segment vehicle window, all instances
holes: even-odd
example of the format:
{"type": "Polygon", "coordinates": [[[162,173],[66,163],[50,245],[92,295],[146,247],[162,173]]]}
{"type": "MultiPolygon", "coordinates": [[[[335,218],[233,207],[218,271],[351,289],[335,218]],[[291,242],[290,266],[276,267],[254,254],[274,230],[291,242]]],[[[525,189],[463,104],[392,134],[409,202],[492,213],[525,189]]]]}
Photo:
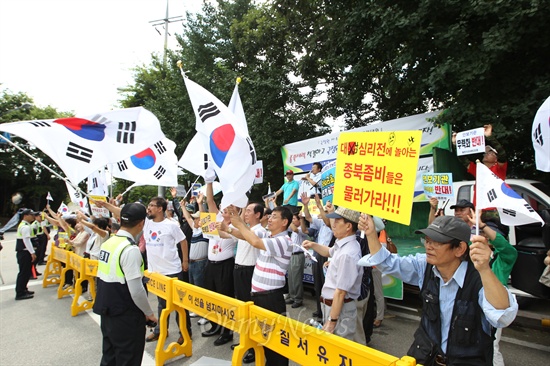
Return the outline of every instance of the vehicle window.
{"type": "Polygon", "coordinates": [[[471,193],[472,185],[464,185],[459,188],[457,193],[456,196],[456,202],[460,201],[462,199],[472,202],[471,195],[471,193]]]}
{"type": "Polygon", "coordinates": [[[549,208],[544,202],[544,201],[539,198],[531,192],[526,190],[522,187],[521,186],[511,185],[512,189],[522,197],[534,210],[539,211],[544,210],[549,208]]]}

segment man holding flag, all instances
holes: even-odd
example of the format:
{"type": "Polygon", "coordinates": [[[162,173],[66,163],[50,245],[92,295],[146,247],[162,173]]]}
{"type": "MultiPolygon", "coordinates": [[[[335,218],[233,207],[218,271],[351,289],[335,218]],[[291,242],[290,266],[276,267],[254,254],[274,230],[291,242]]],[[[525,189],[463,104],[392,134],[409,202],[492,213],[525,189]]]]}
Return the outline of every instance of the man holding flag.
{"type": "Polygon", "coordinates": [[[421,295],[424,300],[421,322],[414,336],[414,341],[407,353],[423,365],[450,364],[472,364],[487,365],[492,364],[494,327],[499,328],[506,327],[514,320],[518,310],[517,300],[500,282],[491,269],[490,264],[491,251],[485,237],[476,235],[470,239],[470,228],[462,219],[448,216],[437,217],[427,228],[415,231],[425,235],[425,253],[401,257],[396,254],[392,254],[380,244],[373,220],[371,216],[362,215],[359,221],[359,229],[364,231],[369,245],[370,253],[359,261],[359,265],[370,266],[375,265],[384,273],[393,275],[410,284],[417,285],[421,288],[421,295]],[[473,243],[468,247],[469,240],[473,243]]]}

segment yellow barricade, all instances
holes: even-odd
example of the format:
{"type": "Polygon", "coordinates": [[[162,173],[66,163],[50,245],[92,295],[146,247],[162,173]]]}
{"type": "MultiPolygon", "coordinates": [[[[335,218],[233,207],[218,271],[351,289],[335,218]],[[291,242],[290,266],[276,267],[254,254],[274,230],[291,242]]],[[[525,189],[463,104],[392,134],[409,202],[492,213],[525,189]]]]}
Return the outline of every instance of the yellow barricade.
{"type": "Polygon", "coordinates": [[[156,273],[145,271],[145,276],[148,278],[147,287],[150,292],[166,300],[166,306],[161,313],[159,320],[160,333],[155,353],[155,357],[156,365],[163,365],[168,360],[183,355],[189,357],[192,355],[192,342],[187,329],[187,322],[185,309],[175,306],[173,302],[173,284],[176,279],[172,278],[156,273]],[[183,337],[184,341],[181,346],[176,342],[172,342],[164,349],[167,335],[168,315],[173,311],[177,311],[179,315],[179,329],[183,337]]]}
{"type": "MultiPolygon", "coordinates": [[[[43,281],[42,285],[44,289],[45,288],[51,285],[57,285],[61,282],[60,277],[62,269],[61,262],[58,258],[60,254],[56,253],[62,250],[52,245],[50,254],[47,261],[46,267],[43,273],[43,281]]],[[[66,257],[63,258],[66,260],[66,257]]]]}
{"type": "MultiPolygon", "coordinates": [[[[252,305],[249,309],[249,318],[251,323],[249,337],[254,341],[280,354],[301,365],[339,365],[343,366],[362,365],[370,365],[374,366],[381,365],[412,366],[416,365],[415,359],[407,356],[400,359],[316,328],[306,324],[267,310],[258,306],[252,305]]],[[[256,359],[257,364],[263,364],[264,360],[256,359]]]]}
{"type": "MultiPolygon", "coordinates": [[[[243,302],[157,273],[145,272],[149,292],[166,300],[166,307],[161,313],[159,321],[160,334],[155,353],[156,365],[164,365],[166,361],[181,356],[191,357],[192,353],[192,341],[187,330],[186,309],[234,331],[240,334],[240,344],[233,350],[232,365],[241,365],[246,351],[251,348],[255,349],[256,364],[265,364],[264,346],[301,365],[324,365],[335,364],[343,366],[363,365],[416,366],[416,360],[408,356],[398,358],[359,344],[257,306],[250,302],[243,302]],[[168,315],[175,310],[179,315],[179,328],[184,340],[182,345],[172,341],[165,349],[168,315]]],[[[62,289],[66,270],[73,269],[77,277],[75,297],[71,306],[71,315],[75,316],[81,311],[88,309],[94,304],[91,300],[79,305],[78,300],[81,293],[81,283],[85,280],[89,280],[89,290],[95,300],[95,283],[94,278],[97,274],[98,261],[87,259],[53,246],[43,282],[43,287],[58,282],[58,298],[73,292],[72,288],[68,291],[62,289]],[[66,267],[59,273],[61,263],[65,263],[66,267]]]]}
{"type": "Polygon", "coordinates": [[[75,253],[70,253],[68,267],[70,267],[73,269],[74,277],[76,281],[74,288],[74,295],[71,307],[71,315],[74,316],[78,315],[79,312],[85,311],[89,309],[93,306],[93,301],[84,300],[79,304],[80,297],[82,294],[82,282],[88,279],[88,285],[95,280],[91,277],[86,276],[85,271],[86,266],[85,263],[85,259],[75,253]]]}
{"type": "MultiPolygon", "coordinates": [[[[215,323],[219,324],[240,334],[240,341],[239,346],[235,348],[233,353],[232,364],[241,364],[242,359],[249,348],[254,348],[255,344],[248,337],[249,329],[248,331],[249,323],[248,321],[249,307],[254,303],[250,302],[245,302],[201,288],[185,282],[175,280],[173,284],[172,300],[175,306],[187,309],[215,323]]],[[[263,354],[263,349],[259,348],[257,350],[263,354]]]]}
{"type": "Polygon", "coordinates": [[[90,259],[85,259],[85,263],[84,274],[86,278],[89,281],[88,286],[88,292],[92,297],[92,302],[91,306],[93,306],[93,302],[95,302],[96,294],[96,281],[98,266],[98,261],[90,259]]]}

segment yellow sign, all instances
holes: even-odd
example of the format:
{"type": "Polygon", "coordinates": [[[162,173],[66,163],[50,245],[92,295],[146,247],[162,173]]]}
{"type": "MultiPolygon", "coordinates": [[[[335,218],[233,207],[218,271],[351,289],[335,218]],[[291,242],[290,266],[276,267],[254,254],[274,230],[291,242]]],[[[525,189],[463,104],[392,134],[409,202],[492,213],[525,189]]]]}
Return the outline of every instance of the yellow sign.
{"type": "Polygon", "coordinates": [[[93,201],[97,201],[107,202],[107,197],[103,196],[94,195],[90,195],[89,197],[92,201],[90,201],[90,208],[92,212],[93,216],[100,217],[105,217],[109,218],[110,217],[110,213],[108,209],[103,207],[99,207],[94,204],[93,201]]]}
{"type": "Polygon", "coordinates": [[[421,131],[411,131],[379,132],[358,132],[340,133],[338,141],[338,147],[336,167],[336,177],[334,189],[334,204],[347,208],[377,216],[406,225],[410,224],[416,174],[420,150],[421,131]]]}
{"type": "Polygon", "coordinates": [[[148,272],[147,275],[148,279],[147,286],[148,290],[155,295],[165,299],[169,298],[171,291],[171,283],[175,279],[165,276],[158,273],[148,272]]]}
{"type": "Polygon", "coordinates": [[[216,214],[214,213],[200,212],[200,224],[203,234],[203,236],[210,239],[214,239],[219,238],[219,234],[216,228],[216,214]]]}
{"type": "Polygon", "coordinates": [[[243,325],[242,320],[247,314],[245,312],[245,303],[239,300],[198,287],[182,281],[174,281],[173,303],[177,306],[187,309],[216,323],[240,333],[243,325]],[[236,322],[240,319],[241,323],[236,322]]]}
{"type": "Polygon", "coordinates": [[[253,305],[250,309],[250,339],[282,355],[301,365],[344,365],[348,366],[359,365],[395,365],[400,361],[406,361],[400,365],[415,365],[414,360],[408,357],[401,360],[395,357],[357,343],[329,333],[306,324],[253,305]]]}

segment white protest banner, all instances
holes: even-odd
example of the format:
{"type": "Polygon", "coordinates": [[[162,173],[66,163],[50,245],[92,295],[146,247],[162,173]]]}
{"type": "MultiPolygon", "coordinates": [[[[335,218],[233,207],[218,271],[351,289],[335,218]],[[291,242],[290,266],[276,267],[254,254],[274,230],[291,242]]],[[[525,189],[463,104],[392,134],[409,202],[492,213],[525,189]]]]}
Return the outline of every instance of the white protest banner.
{"type": "Polygon", "coordinates": [[[457,156],[467,155],[481,153],[485,153],[485,142],[484,129],[483,127],[457,133],[456,138],[456,142],[457,156]]]}

